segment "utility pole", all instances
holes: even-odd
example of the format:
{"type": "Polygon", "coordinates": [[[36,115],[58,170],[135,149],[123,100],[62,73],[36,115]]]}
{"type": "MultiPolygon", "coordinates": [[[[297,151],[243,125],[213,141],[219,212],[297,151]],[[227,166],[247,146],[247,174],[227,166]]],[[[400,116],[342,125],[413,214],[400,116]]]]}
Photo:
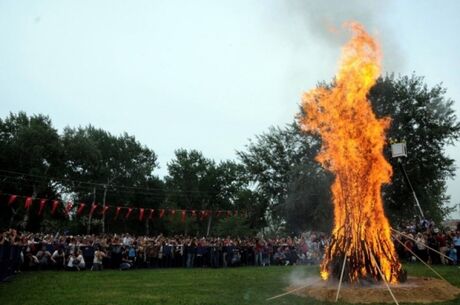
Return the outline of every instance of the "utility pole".
{"type": "Polygon", "coordinates": [[[119,175],[117,175],[115,176],[107,179],[107,184],[104,185],[104,191],[102,205],[103,212],[102,217],[101,224],[102,222],[102,232],[104,235],[105,231],[105,217],[106,203],[106,199],[108,188],[110,185],[119,175]]]}
{"type": "Polygon", "coordinates": [[[108,184],[104,185],[104,189],[103,200],[102,207],[103,211],[102,218],[102,233],[105,234],[105,214],[106,200],[107,190],[108,184]]]}
{"type": "MultiPolygon", "coordinates": [[[[90,213],[88,217],[87,232],[87,234],[90,234],[91,230],[91,226],[92,214],[90,213]]],[[[93,200],[92,204],[95,204],[96,202],[96,188],[94,185],[93,190],[93,200]]],[[[92,208],[91,206],[90,208],[92,208]]]]}

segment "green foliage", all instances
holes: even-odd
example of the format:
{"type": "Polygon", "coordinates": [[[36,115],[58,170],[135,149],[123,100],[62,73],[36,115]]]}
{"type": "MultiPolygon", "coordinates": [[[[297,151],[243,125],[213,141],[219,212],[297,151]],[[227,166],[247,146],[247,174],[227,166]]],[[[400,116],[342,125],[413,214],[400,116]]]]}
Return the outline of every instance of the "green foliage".
{"type": "MultiPolygon", "coordinates": [[[[114,208],[110,209],[103,222],[100,214],[96,212],[91,220],[74,216],[69,220],[64,214],[62,205],[54,216],[49,214],[49,207],[41,217],[37,216],[38,201],[26,212],[22,197],[11,207],[0,203],[0,227],[12,226],[34,231],[50,228],[82,233],[91,228],[92,232],[101,232],[103,223],[107,231],[117,232],[130,231],[138,233],[183,233],[200,234],[231,231],[238,232],[257,230],[269,226],[272,231],[294,233],[306,230],[328,230],[332,220],[332,208],[329,187],[334,178],[315,161],[321,142],[319,138],[302,132],[296,122],[284,127],[273,127],[249,142],[245,150],[237,152],[239,160],[217,162],[204,156],[200,151],[179,149],[168,165],[168,175],[162,180],[153,174],[158,165],[156,153],[126,133],[116,136],[104,130],[92,127],[66,128],[60,136],[48,117],[41,115],[28,116],[21,112],[0,120],[0,191],[4,194],[32,195],[36,198],[58,199],[61,194],[77,203],[86,203],[85,216],[92,202],[103,203],[112,206],[200,210],[237,210],[245,212],[246,221],[239,223],[218,222],[215,218],[189,217],[183,224],[178,214],[163,221],[138,220],[138,210],[126,221],[124,214],[114,221],[114,208]]],[[[409,76],[395,77],[391,75],[379,79],[369,94],[374,110],[379,117],[390,116],[392,121],[387,138],[406,141],[409,153],[404,162],[423,209],[429,218],[439,221],[450,211],[447,207],[446,180],[454,175],[454,160],[448,158],[443,150],[460,138],[460,125],[452,108],[453,101],[446,97],[446,89],[439,85],[429,88],[421,77],[409,76]]],[[[386,210],[392,221],[398,223],[411,218],[417,214],[410,191],[395,160],[390,158],[389,144],[384,152],[394,168],[392,184],[384,187],[383,193],[386,210]]],[[[327,88],[334,84],[319,84],[327,88]]],[[[3,203],[7,196],[2,195],[3,203]]]]}
{"type": "MultiPolygon", "coordinates": [[[[238,209],[248,211],[253,211],[253,207],[257,202],[251,194],[251,192],[248,188],[248,182],[244,174],[244,168],[242,165],[232,161],[224,161],[217,164],[212,160],[204,157],[201,152],[194,150],[189,151],[182,149],[175,151],[175,158],[168,165],[168,176],[165,176],[167,196],[165,206],[183,209],[193,209],[197,211],[204,210],[233,210],[238,209]]],[[[212,223],[216,219],[212,218],[201,219],[201,217],[196,217],[193,221],[186,223],[185,232],[191,232],[197,234],[207,234],[208,228],[212,229],[211,233],[215,233],[212,223]]],[[[256,220],[257,216],[251,214],[252,220],[248,224],[253,228],[261,223],[256,220]]]]}
{"type": "Polygon", "coordinates": [[[265,217],[270,220],[272,226],[279,227],[283,226],[289,232],[297,232],[309,229],[325,229],[330,225],[330,221],[317,221],[321,218],[330,215],[330,210],[329,186],[330,178],[314,159],[318,151],[320,142],[317,138],[300,132],[298,124],[294,123],[282,128],[270,128],[268,132],[256,137],[256,142],[251,141],[244,151],[239,151],[238,155],[245,166],[248,178],[256,186],[256,190],[264,200],[270,212],[265,217]]]}
{"type": "MultiPolygon", "coordinates": [[[[0,119],[0,162],[1,192],[13,194],[28,194],[41,198],[55,197],[57,193],[55,181],[43,176],[50,176],[57,175],[62,169],[62,148],[57,130],[53,128],[51,121],[48,117],[41,115],[28,116],[23,112],[16,114],[11,114],[5,119],[0,119]],[[17,174],[17,172],[32,175],[27,177],[17,174]]],[[[22,198],[19,204],[10,208],[4,205],[0,205],[0,224],[7,224],[11,226],[19,226],[24,229],[33,230],[38,230],[40,221],[36,214],[26,212],[23,208],[22,198]]]]}
{"type": "Polygon", "coordinates": [[[245,217],[230,217],[226,218],[220,219],[213,229],[213,236],[227,236],[238,237],[253,236],[257,233],[255,229],[250,227],[250,225],[245,217]]]}
{"type": "MultiPolygon", "coordinates": [[[[379,117],[389,116],[393,119],[388,134],[388,138],[407,141],[409,156],[404,162],[410,178],[420,199],[422,208],[428,217],[438,222],[442,220],[450,210],[446,205],[450,199],[446,194],[446,180],[454,175],[455,168],[453,160],[447,157],[444,151],[445,147],[458,139],[460,135],[460,125],[452,108],[453,101],[446,97],[446,89],[439,85],[430,88],[424,83],[423,78],[412,75],[399,77],[389,76],[378,79],[369,96],[375,111],[379,117]]],[[[257,191],[265,200],[269,211],[264,217],[270,220],[272,226],[285,227],[288,232],[297,232],[307,229],[327,230],[332,221],[332,208],[329,188],[333,180],[331,174],[324,171],[314,159],[320,146],[320,140],[308,134],[303,133],[295,123],[282,129],[273,127],[249,143],[245,151],[237,152],[247,171],[248,178],[254,185],[257,191]]],[[[392,184],[385,187],[383,191],[385,207],[390,218],[395,222],[399,222],[412,219],[417,213],[409,187],[404,182],[402,174],[395,159],[391,159],[389,145],[385,151],[388,160],[392,163],[394,171],[392,184]]],[[[334,83],[318,85],[327,88],[334,83]]]]}
{"type": "MultiPolygon", "coordinates": [[[[424,79],[415,75],[396,77],[390,75],[379,79],[370,92],[370,97],[374,109],[379,117],[389,116],[393,119],[387,135],[389,139],[407,142],[408,156],[403,162],[417,194],[422,208],[425,212],[426,216],[440,222],[450,211],[446,205],[450,199],[446,194],[446,180],[454,176],[455,168],[454,161],[445,154],[445,146],[459,139],[460,133],[460,123],[458,122],[452,107],[453,101],[446,97],[446,89],[439,85],[430,88],[424,83],[424,79]]],[[[405,182],[401,171],[395,159],[391,159],[389,146],[385,153],[393,168],[393,175],[392,184],[384,188],[384,201],[391,219],[397,222],[409,219],[418,214],[409,187],[405,182]]]]}

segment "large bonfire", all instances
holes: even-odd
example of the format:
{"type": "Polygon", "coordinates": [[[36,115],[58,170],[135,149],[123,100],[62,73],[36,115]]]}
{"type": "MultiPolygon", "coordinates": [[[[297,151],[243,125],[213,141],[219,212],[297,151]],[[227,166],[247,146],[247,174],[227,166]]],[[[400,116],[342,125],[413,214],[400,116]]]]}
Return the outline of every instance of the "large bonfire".
{"type": "Polygon", "coordinates": [[[397,257],[391,235],[389,223],[384,213],[381,195],[381,185],[390,182],[392,168],[383,155],[385,140],[385,132],[390,122],[389,118],[378,119],[373,112],[367,96],[379,75],[381,54],[378,43],[357,22],[346,25],[353,31],[352,38],[343,47],[340,65],[334,85],[330,88],[320,87],[305,93],[302,102],[304,113],[301,119],[303,130],[321,135],[322,141],[322,149],[316,159],[336,176],[331,188],[334,206],[334,224],[331,240],[321,265],[321,277],[326,280],[332,276],[338,278],[344,273],[344,281],[357,282],[364,280],[385,280],[391,283],[398,282],[402,273],[401,265],[397,257]]]}

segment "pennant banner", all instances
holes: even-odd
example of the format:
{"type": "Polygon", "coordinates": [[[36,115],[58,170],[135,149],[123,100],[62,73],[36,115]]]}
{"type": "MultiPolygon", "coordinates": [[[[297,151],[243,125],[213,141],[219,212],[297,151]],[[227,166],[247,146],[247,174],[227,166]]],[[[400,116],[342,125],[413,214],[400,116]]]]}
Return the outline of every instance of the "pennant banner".
{"type": "Polygon", "coordinates": [[[84,209],[86,205],[85,203],[80,203],[78,208],[77,211],[77,216],[80,216],[84,209]]]}
{"type": "Polygon", "coordinates": [[[8,206],[12,205],[16,200],[17,199],[17,195],[10,195],[8,201],[8,206]]]}
{"type": "Polygon", "coordinates": [[[106,213],[109,208],[109,207],[110,206],[106,205],[102,208],[101,213],[101,215],[105,215],[106,213]]]}
{"type": "Polygon", "coordinates": [[[131,213],[133,209],[134,208],[128,208],[128,210],[125,216],[126,219],[128,219],[131,214],[131,213]]]}
{"type": "Polygon", "coordinates": [[[40,203],[38,214],[40,216],[42,215],[47,201],[46,199],[42,199],[41,198],[40,203]]]}
{"type": "Polygon", "coordinates": [[[144,215],[144,208],[140,208],[139,211],[139,221],[143,221],[144,215]]]}
{"type": "Polygon", "coordinates": [[[33,202],[33,201],[32,197],[26,197],[25,202],[25,206],[24,204],[25,209],[29,209],[33,202]]]}
{"type": "Polygon", "coordinates": [[[72,210],[73,204],[71,201],[69,201],[66,206],[65,211],[66,216],[70,216],[69,215],[71,208],[72,210]]]}
{"type": "Polygon", "coordinates": [[[115,219],[117,219],[119,215],[121,208],[122,207],[118,207],[116,208],[116,212],[114,218],[115,219]]]}
{"type": "Polygon", "coordinates": [[[89,214],[90,218],[93,214],[95,210],[98,206],[96,203],[93,203],[91,207],[91,209],[89,214]]]}
{"type": "MultiPolygon", "coordinates": [[[[229,210],[219,210],[215,211],[211,210],[195,210],[177,209],[163,208],[158,210],[158,215],[159,219],[163,219],[165,215],[169,215],[173,217],[178,213],[180,213],[181,222],[185,223],[187,218],[187,214],[190,213],[190,217],[201,220],[203,220],[214,215],[217,217],[223,216],[230,217],[237,217],[238,215],[248,218],[247,210],[240,213],[236,210],[235,211],[229,210]]],[[[147,217],[144,213],[148,210],[148,220],[154,219],[155,209],[138,207],[140,208],[126,207],[127,211],[123,218],[128,219],[134,210],[138,210],[138,220],[143,221],[147,217]]],[[[63,207],[63,211],[66,216],[69,216],[71,211],[75,205],[71,200],[66,203],[56,199],[51,201],[51,215],[55,215],[57,209],[60,203],[63,207]]],[[[18,197],[24,198],[24,208],[28,210],[33,204],[34,200],[32,196],[23,196],[12,194],[3,194],[8,196],[8,207],[16,202],[18,197]]],[[[39,208],[37,214],[42,217],[47,204],[48,199],[42,198],[39,201],[39,208]]],[[[76,212],[76,216],[82,216],[87,204],[83,203],[79,203],[76,212]]],[[[95,201],[90,206],[88,214],[91,218],[99,206],[95,201]]],[[[110,208],[109,204],[101,207],[100,215],[105,215],[110,208]]],[[[121,211],[125,207],[118,206],[115,210],[114,219],[117,219],[121,211]]]]}
{"type": "Polygon", "coordinates": [[[54,215],[59,204],[59,201],[57,200],[53,200],[52,203],[52,207],[51,214],[54,215]]]}

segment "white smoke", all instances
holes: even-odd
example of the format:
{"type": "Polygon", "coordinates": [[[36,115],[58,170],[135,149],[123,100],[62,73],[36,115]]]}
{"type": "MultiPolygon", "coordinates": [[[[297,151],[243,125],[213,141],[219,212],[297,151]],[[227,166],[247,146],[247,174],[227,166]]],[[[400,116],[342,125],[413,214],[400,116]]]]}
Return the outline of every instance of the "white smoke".
{"type": "MultiPolygon", "coordinates": [[[[388,25],[385,16],[390,13],[385,1],[343,0],[312,0],[308,1],[302,0],[292,0],[288,1],[282,1],[283,5],[280,9],[280,13],[285,13],[285,18],[289,18],[293,22],[302,24],[304,30],[309,32],[316,42],[327,48],[338,50],[349,37],[349,32],[343,30],[343,23],[350,21],[356,21],[362,23],[370,34],[376,37],[380,43],[383,53],[383,67],[386,72],[400,72],[404,61],[402,52],[398,45],[394,39],[394,34],[388,25]]],[[[296,33],[296,40],[302,39],[302,34],[296,33]]]]}

